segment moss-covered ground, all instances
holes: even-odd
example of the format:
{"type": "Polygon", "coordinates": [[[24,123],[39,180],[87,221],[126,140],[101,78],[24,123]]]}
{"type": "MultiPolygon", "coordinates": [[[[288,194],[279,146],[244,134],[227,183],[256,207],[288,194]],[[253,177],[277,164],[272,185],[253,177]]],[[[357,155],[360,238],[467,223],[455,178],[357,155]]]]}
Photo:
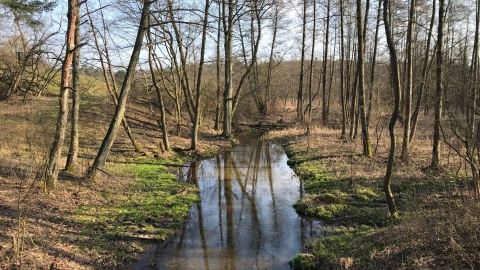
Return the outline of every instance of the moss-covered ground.
{"type": "MultiPolygon", "coordinates": [[[[187,215],[190,206],[198,200],[198,191],[194,184],[176,180],[177,170],[193,159],[209,157],[216,154],[219,149],[231,147],[231,143],[218,135],[218,131],[207,128],[213,124],[205,124],[199,132],[199,151],[188,151],[190,140],[188,130],[183,126],[180,134],[170,134],[170,141],[176,151],[163,151],[160,145],[161,133],[147,104],[133,102],[129,104],[126,115],[133,133],[143,149],[142,154],[135,151],[124,131],[120,130],[103,171],[95,182],[88,182],[82,177],[94,158],[108,126],[113,108],[106,97],[85,95],[81,105],[80,122],[80,144],[78,165],[74,173],[61,171],[57,188],[47,193],[43,191],[42,177],[58,111],[58,99],[54,97],[28,98],[24,101],[17,99],[2,102],[0,109],[0,122],[4,128],[0,135],[0,269],[130,269],[145,252],[173,234],[187,215]]],[[[66,156],[69,141],[68,137],[63,151],[66,156]]]]}
{"type": "Polygon", "coordinates": [[[124,163],[113,164],[112,169],[124,177],[130,177],[136,180],[122,193],[108,191],[104,193],[105,198],[112,203],[106,207],[104,206],[99,207],[84,205],[75,212],[74,219],[75,224],[81,228],[81,232],[78,236],[78,240],[90,238],[82,244],[81,248],[91,248],[111,254],[116,261],[130,260],[134,259],[136,254],[142,251],[139,244],[121,246],[112,250],[112,242],[125,239],[135,242],[135,240],[158,240],[163,241],[174,233],[188,213],[189,209],[198,199],[197,189],[194,185],[177,181],[175,171],[178,167],[183,165],[184,161],[178,158],[171,160],[160,160],[156,161],[146,160],[134,160],[124,163]],[[91,236],[98,237],[98,241],[92,241],[91,236]]]}
{"type": "MultiPolygon", "coordinates": [[[[361,142],[341,139],[339,130],[321,129],[311,129],[308,135],[302,127],[295,127],[286,130],[271,132],[268,137],[282,142],[289,157],[289,163],[302,180],[304,195],[294,206],[299,214],[320,219],[329,229],[314,242],[305,246],[304,252],[297,255],[291,262],[291,266],[297,269],[460,269],[480,267],[478,251],[480,242],[473,236],[480,232],[478,215],[474,214],[479,207],[468,193],[467,183],[462,174],[455,170],[459,160],[444,164],[444,171],[434,172],[424,168],[428,167],[429,149],[425,147],[428,140],[419,142],[412,147],[411,161],[407,163],[396,160],[392,185],[392,190],[400,214],[398,218],[391,218],[385,203],[383,188],[383,178],[386,168],[387,150],[375,152],[374,157],[370,158],[361,155],[361,142]]],[[[385,137],[371,143],[389,145],[385,137]]]]}

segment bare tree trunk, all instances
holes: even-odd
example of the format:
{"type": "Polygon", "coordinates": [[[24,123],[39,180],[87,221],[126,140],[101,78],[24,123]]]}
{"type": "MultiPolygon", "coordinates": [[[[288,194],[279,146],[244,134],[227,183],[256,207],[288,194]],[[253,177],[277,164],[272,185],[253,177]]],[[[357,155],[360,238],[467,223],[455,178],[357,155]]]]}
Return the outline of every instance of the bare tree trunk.
{"type": "Polygon", "coordinates": [[[325,126],[328,124],[328,115],[327,94],[326,88],[327,84],[327,72],[328,51],[329,35],[330,13],[330,0],[328,0],[327,3],[325,33],[324,55],[323,59],[322,78],[322,125],[325,126]]]}
{"type": "Polygon", "coordinates": [[[413,36],[415,25],[414,18],[415,20],[415,8],[416,4],[415,0],[410,0],[411,5],[410,10],[407,33],[407,77],[406,75],[407,83],[405,93],[405,103],[404,126],[403,141],[402,146],[401,159],[405,162],[409,162],[409,149],[410,139],[409,139],[411,124],[410,122],[411,118],[411,111],[412,107],[411,105],[413,82],[413,58],[414,40],[413,36]]]}
{"type": "Polygon", "coordinates": [[[394,107],[389,124],[390,144],[389,158],[388,159],[386,174],[385,174],[383,187],[390,214],[393,217],[398,216],[396,206],[390,186],[395,157],[396,138],[395,137],[395,125],[399,116],[400,98],[401,88],[400,77],[398,67],[398,61],[397,54],[393,40],[390,25],[390,20],[388,15],[390,12],[390,7],[389,0],[384,0],[383,6],[384,8],[383,13],[386,37],[390,55],[390,59],[392,82],[392,86],[394,94],[394,107]]]}
{"type": "Polygon", "coordinates": [[[344,7],[343,0],[340,0],[340,26],[341,32],[340,37],[341,41],[340,43],[341,49],[340,72],[340,92],[341,96],[342,118],[342,124],[341,139],[346,138],[346,134],[347,114],[346,109],[345,88],[345,84],[344,80],[345,74],[344,66],[345,56],[344,33],[344,7]]]}
{"type": "Polygon", "coordinates": [[[418,120],[419,113],[423,95],[423,93],[426,87],[426,83],[428,74],[428,67],[430,48],[431,41],[433,28],[435,19],[436,1],[433,1],[432,10],[432,14],[428,34],[422,70],[422,80],[420,84],[420,87],[415,105],[414,111],[412,115],[410,134],[409,139],[411,144],[413,140],[415,133],[418,120]]]}
{"type": "MultiPolygon", "coordinates": [[[[309,69],[308,93],[309,97],[308,112],[308,125],[312,124],[311,123],[311,118],[313,102],[312,90],[313,78],[313,72],[314,56],[315,52],[316,36],[316,1],[313,1],[313,19],[312,40],[312,44],[310,60],[309,69]]],[[[328,37],[328,27],[327,29],[327,39],[328,37]]]]}
{"type": "MultiPolygon", "coordinates": [[[[149,42],[149,66],[151,74],[152,80],[153,85],[156,90],[157,98],[159,103],[160,115],[160,127],[162,131],[162,138],[164,149],[166,152],[170,151],[170,143],[169,139],[167,126],[166,119],[165,107],[161,91],[156,78],[155,70],[157,70],[161,73],[164,72],[163,69],[159,68],[155,60],[159,58],[154,55],[153,45],[153,41],[152,36],[150,30],[152,29],[148,27],[148,33],[147,37],[149,42]]],[[[163,75],[160,76],[165,86],[165,83],[163,75]]]]}
{"type": "Polygon", "coordinates": [[[260,43],[261,31],[261,19],[262,7],[257,6],[258,2],[253,1],[253,10],[256,20],[258,33],[252,49],[252,58],[250,63],[246,68],[246,72],[242,75],[236,88],[235,95],[233,95],[232,72],[233,74],[233,55],[232,46],[233,30],[236,22],[239,18],[238,12],[235,9],[235,4],[233,0],[228,0],[228,4],[222,1],[223,24],[225,56],[225,79],[224,102],[224,112],[223,135],[224,137],[229,138],[232,134],[232,122],[234,114],[240,98],[242,87],[257,61],[257,55],[260,43]],[[228,15],[225,17],[227,7],[228,5],[228,15]]]}
{"type": "MultiPolygon", "coordinates": [[[[173,28],[176,42],[181,64],[181,66],[176,65],[180,70],[178,71],[179,75],[178,76],[183,90],[188,111],[192,124],[194,121],[194,107],[195,109],[193,94],[190,86],[190,82],[187,70],[186,54],[185,54],[179,29],[177,25],[176,20],[174,17],[173,8],[173,4],[171,0],[168,0],[167,3],[169,11],[169,18],[173,28]]],[[[171,48],[172,52],[175,49],[171,48]]]]}
{"type": "Polygon", "coordinates": [[[468,132],[470,139],[475,133],[475,124],[476,102],[477,91],[478,73],[478,54],[479,44],[480,18],[480,6],[478,0],[476,2],[476,19],[475,30],[474,45],[472,54],[470,75],[469,86],[469,91],[468,95],[469,97],[469,101],[467,105],[467,116],[468,132]]]}
{"type": "MultiPolygon", "coordinates": [[[[106,62],[103,57],[103,51],[101,50],[100,45],[95,27],[87,4],[86,5],[87,13],[92,31],[93,37],[94,37],[95,45],[101,64],[106,87],[109,94],[114,105],[117,106],[118,102],[118,94],[116,85],[112,70],[112,67],[110,59],[106,36],[107,32],[107,28],[103,16],[103,11],[100,11],[102,15],[102,19],[104,27],[104,38],[103,38],[106,62]],[[105,61],[107,64],[106,66],[105,61]]],[[[124,117],[122,120],[122,125],[136,152],[141,152],[142,150],[140,144],[136,140],[129,126],[127,119],[124,117]]]]}
{"type": "Polygon", "coordinates": [[[357,90],[359,74],[357,73],[359,72],[358,67],[354,74],[354,82],[352,86],[351,97],[350,96],[351,101],[350,114],[350,122],[351,120],[350,127],[350,139],[354,139],[356,135],[356,130],[355,126],[357,122],[356,112],[357,110],[356,106],[357,104],[357,90]]]}
{"type": "Polygon", "coordinates": [[[220,61],[220,51],[221,29],[221,22],[220,18],[222,17],[222,10],[219,5],[218,10],[218,22],[217,27],[218,27],[217,31],[216,52],[216,96],[215,117],[215,121],[214,128],[215,130],[219,130],[220,126],[220,106],[221,102],[220,97],[221,99],[220,75],[220,70],[221,66],[220,61]]]}
{"type": "Polygon", "coordinates": [[[437,36],[436,56],[437,60],[436,73],[436,83],[435,106],[435,114],[433,140],[432,156],[431,167],[435,169],[439,169],[440,167],[439,151],[440,133],[440,129],[443,100],[443,65],[444,67],[443,58],[443,44],[445,13],[445,0],[440,0],[439,5],[439,18],[437,36]]]}
{"type": "Polygon", "coordinates": [[[303,112],[303,93],[304,69],[306,38],[306,28],[307,20],[306,15],[307,5],[307,1],[305,0],[303,2],[303,12],[302,17],[303,15],[302,32],[302,40],[301,53],[299,82],[299,86],[297,94],[297,116],[296,114],[297,121],[303,122],[304,121],[303,112]]]}
{"type": "Polygon", "coordinates": [[[368,157],[372,157],[372,152],[370,142],[366,118],[365,105],[365,95],[364,91],[365,75],[364,56],[365,44],[363,27],[362,18],[362,0],[357,0],[357,9],[358,47],[357,71],[358,77],[358,91],[359,115],[361,123],[362,135],[363,150],[363,154],[368,157]]]}
{"type": "Polygon", "coordinates": [[[225,77],[224,101],[223,104],[224,113],[223,126],[223,136],[227,138],[231,137],[232,133],[233,104],[233,87],[232,83],[233,63],[232,41],[233,35],[233,12],[234,4],[232,0],[228,0],[227,4],[224,0],[222,2],[222,4],[224,41],[225,61],[224,73],[225,77]],[[228,4],[228,14],[226,14],[226,7],[228,4]]]}
{"type": "Polygon", "coordinates": [[[115,140],[118,129],[121,122],[124,117],[128,95],[130,91],[136,66],[138,61],[142,45],[146,30],[151,5],[152,1],[144,1],[137,34],[133,50],[119,96],[118,104],[108,130],[93,164],[88,173],[87,177],[92,180],[94,180],[98,170],[102,170],[105,164],[109,152],[115,140]]]}
{"type": "Polygon", "coordinates": [[[191,150],[198,150],[198,132],[200,120],[200,114],[201,104],[200,100],[201,96],[202,78],[205,55],[206,39],[209,12],[210,2],[209,0],[206,0],[205,3],[204,17],[203,22],[202,35],[202,39],[200,55],[200,60],[197,78],[196,92],[194,108],[194,119],[191,137],[191,150]]]}
{"type": "MultiPolygon", "coordinates": [[[[378,5],[377,14],[377,18],[375,31],[374,44],[374,49],[372,57],[372,62],[370,78],[370,92],[368,108],[367,113],[367,125],[369,125],[370,121],[371,113],[373,105],[373,101],[375,84],[376,61],[378,46],[378,37],[380,26],[382,0],[379,0],[378,5]]],[[[378,100],[378,96],[377,94],[377,98],[378,100]]]]}
{"type": "Polygon", "coordinates": [[[73,59],[73,55],[75,47],[75,31],[76,19],[78,15],[78,0],[69,0],[68,3],[68,14],[67,12],[68,21],[66,37],[66,53],[62,68],[59,101],[59,110],[53,144],[50,150],[49,161],[46,169],[45,178],[46,189],[51,190],[55,189],[57,183],[63,146],[67,127],[68,109],[69,83],[71,66],[73,59]]]}
{"type": "Polygon", "coordinates": [[[80,15],[76,16],[75,27],[74,47],[72,69],[72,74],[73,78],[72,83],[72,90],[73,94],[72,99],[72,105],[71,128],[71,139],[65,169],[70,172],[76,172],[79,142],[79,134],[78,127],[79,121],[80,99],[79,77],[80,43],[80,15]]]}
{"type": "Polygon", "coordinates": [[[271,98],[271,85],[274,60],[274,51],[276,43],[278,28],[279,17],[280,9],[279,5],[281,4],[276,1],[275,2],[275,9],[273,21],[272,38],[272,42],[270,47],[269,60],[267,70],[266,88],[265,99],[266,100],[265,105],[265,115],[268,115],[270,96],[271,98]]]}

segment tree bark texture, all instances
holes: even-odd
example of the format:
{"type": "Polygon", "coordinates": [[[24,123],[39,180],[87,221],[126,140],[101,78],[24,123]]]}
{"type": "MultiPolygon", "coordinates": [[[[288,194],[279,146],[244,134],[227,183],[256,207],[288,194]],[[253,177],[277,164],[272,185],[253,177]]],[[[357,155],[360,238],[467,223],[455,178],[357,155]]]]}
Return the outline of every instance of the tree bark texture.
{"type": "Polygon", "coordinates": [[[439,5],[439,9],[438,18],[439,18],[437,35],[436,58],[437,65],[436,66],[436,83],[435,102],[434,123],[433,140],[432,155],[431,168],[438,169],[440,168],[439,148],[440,140],[440,132],[441,118],[443,102],[443,57],[444,27],[445,17],[445,0],[440,0],[439,5]]]}
{"type": "Polygon", "coordinates": [[[80,15],[76,16],[75,27],[74,47],[72,69],[72,93],[73,91],[72,100],[71,129],[71,134],[70,132],[71,139],[65,169],[70,172],[74,173],[77,169],[77,162],[79,143],[79,122],[80,100],[79,76],[80,54],[80,15]]]}
{"type": "Polygon", "coordinates": [[[365,85],[365,71],[364,58],[365,44],[363,27],[362,18],[362,0],[357,0],[357,18],[358,52],[357,66],[358,82],[358,91],[359,115],[361,123],[362,134],[363,154],[368,157],[372,157],[372,152],[370,142],[368,128],[366,119],[365,102],[364,83],[365,85]]]}
{"type": "Polygon", "coordinates": [[[64,61],[62,67],[59,100],[59,110],[54,137],[54,140],[50,150],[49,159],[45,175],[45,186],[47,190],[52,190],[56,188],[63,146],[64,145],[65,135],[67,127],[68,111],[68,104],[70,73],[71,65],[73,60],[73,56],[75,45],[75,26],[76,18],[78,15],[78,0],[70,0],[68,3],[68,11],[67,15],[68,19],[66,38],[66,52],[64,61]]]}
{"type": "Polygon", "coordinates": [[[401,88],[397,54],[392,36],[390,22],[388,14],[389,14],[390,10],[389,0],[384,0],[383,6],[384,8],[383,13],[386,37],[390,56],[390,60],[392,81],[392,85],[394,96],[394,108],[389,122],[390,148],[386,173],[384,179],[383,187],[390,214],[394,217],[398,215],[395,203],[391,189],[391,181],[395,157],[396,138],[395,133],[395,125],[399,116],[400,98],[401,88]]]}
{"type": "Polygon", "coordinates": [[[411,122],[412,97],[413,81],[413,61],[414,39],[413,37],[415,25],[414,18],[415,20],[415,12],[416,0],[410,0],[411,4],[407,31],[407,64],[406,77],[407,83],[405,93],[405,103],[404,126],[403,141],[402,146],[401,159],[405,162],[409,161],[410,130],[411,122]]]}
{"type": "Polygon", "coordinates": [[[87,177],[92,180],[94,180],[99,169],[102,170],[106,162],[108,154],[116,138],[117,132],[125,113],[128,96],[135,71],[135,68],[137,64],[146,30],[151,3],[151,1],[144,1],[142,9],[141,17],[135,42],[130,60],[122,86],[114,115],[112,118],[109,128],[93,164],[88,173],[87,177]]]}

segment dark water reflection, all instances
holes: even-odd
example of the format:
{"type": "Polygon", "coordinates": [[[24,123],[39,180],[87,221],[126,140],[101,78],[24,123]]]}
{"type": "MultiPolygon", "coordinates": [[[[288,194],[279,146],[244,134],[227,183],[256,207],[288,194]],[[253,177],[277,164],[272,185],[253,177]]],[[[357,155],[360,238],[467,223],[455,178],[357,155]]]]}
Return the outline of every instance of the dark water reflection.
{"type": "Polygon", "coordinates": [[[280,146],[265,141],[259,136],[247,136],[239,138],[241,143],[232,151],[223,152],[213,159],[194,162],[179,174],[180,181],[191,181],[198,184],[201,201],[191,208],[188,220],[182,227],[173,242],[157,254],[157,269],[289,269],[288,261],[301,251],[303,246],[314,234],[318,223],[304,220],[297,215],[292,205],[300,196],[300,184],[298,178],[287,164],[286,154],[280,146]]]}

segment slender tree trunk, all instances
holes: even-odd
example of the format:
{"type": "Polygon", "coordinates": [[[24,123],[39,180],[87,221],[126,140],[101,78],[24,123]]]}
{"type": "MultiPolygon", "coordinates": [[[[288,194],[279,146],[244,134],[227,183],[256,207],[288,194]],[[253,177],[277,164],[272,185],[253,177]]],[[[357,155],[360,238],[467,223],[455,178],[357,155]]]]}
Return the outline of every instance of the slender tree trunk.
{"type": "Polygon", "coordinates": [[[363,154],[368,157],[372,157],[372,152],[370,142],[366,118],[365,105],[365,95],[364,91],[365,75],[364,57],[365,45],[363,26],[362,19],[362,0],[357,0],[357,16],[358,38],[358,57],[357,61],[358,85],[358,92],[359,96],[358,100],[359,106],[359,115],[361,123],[362,134],[363,150],[363,154]]]}
{"type": "MultiPolygon", "coordinates": [[[[164,149],[166,152],[170,151],[170,144],[166,120],[165,106],[161,92],[161,90],[158,84],[156,77],[155,70],[157,70],[161,73],[164,72],[162,68],[159,68],[155,59],[158,59],[158,57],[155,57],[153,46],[153,41],[152,36],[150,30],[152,29],[148,27],[148,33],[147,37],[149,42],[149,66],[151,74],[153,85],[156,90],[157,98],[159,103],[160,117],[160,127],[162,131],[162,138],[164,149]]],[[[165,83],[163,75],[160,76],[165,87],[165,83]]]]}
{"type": "MultiPolygon", "coordinates": [[[[312,90],[313,78],[313,72],[314,56],[315,52],[316,36],[316,1],[313,1],[313,20],[312,39],[312,43],[310,60],[309,69],[308,93],[309,97],[308,112],[308,125],[312,124],[311,123],[311,118],[313,102],[312,90]]],[[[327,33],[327,38],[328,36],[328,32],[327,33]]],[[[328,31],[328,27],[327,30],[328,31]]]]}
{"type": "Polygon", "coordinates": [[[359,72],[358,67],[358,62],[357,65],[357,69],[354,73],[354,82],[352,86],[351,96],[350,99],[351,104],[350,111],[350,122],[351,120],[350,127],[350,139],[354,139],[356,135],[356,130],[355,126],[357,122],[357,113],[356,115],[357,107],[356,109],[357,101],[357,90],[359,74],[357,73],[359,72]]]}
{"type": "Polygon", "coordinates": [[[76,19],[78,15],[78,0],[69,0],[68,3],[68,14],[67,12],[68,21],[66,37],[66,53],[62,68],[59,99],[59,110],[54,137],[54,140],[50,150],[49,161],[46,169],[45,178],[46,190],[51,190],[55,189],[57,183],[63,146],[67,127],[68,109],[68,104],[70,73],[71,66],[73,59],[73,55],[75,47],[75,31],[76,19]]]}
{"type": "Polygon", "coordinates": [[[436,83],[435,106],[435,110],[434,114],[435,118],[434,123],[433,142],[431,167],[435,169],[439,169],[440,167],[439,149],[440,137],[440,129],[443,100],[443,44],[445,13],[445,0],[439,0],[439,17],[437,36],[436,56],[437,60],[436,71],[436,83]]]}
{"type": "Polygon", "coordinates": [[[434,16],[436,9],[436,1],[433,1],[432,10],[432,14],[429,27],[426,47],[425,51],[423,64],[422,71],[422,80],[420,84],[420,87],[415,105],[415,108],[412,115],[410,134],[409,139],[411,144],[413,140],[417,126],[418,118],[422,101],[423,93],[426,87],[426,83],[428,75],[428,70],[429,70],[428,66],[432,33],[435,20],[435,16],[434,16]]]}
{"type": "Polygon", "coordinates": [[[232,38],[233,36],[232,32],[234,28],[234,24],[239,18],[233,15],[238,13],[235,10],[235,4],[232,0],[228,0],[228,14],[226,17],[225,9],[227,5],[223,0],[222,5],[224,35],[225,59],[225,80],[224,103],[224,125],[223,136],[229,138],[232,134],[232,122],[234,113],[239,102],[243,86],[250,73],[254,67],[257,60],[257,54],[259,49],[261,33],[261,7],[257,7],[257,2],[253,2],[253,9],[257,24],[257,29],[258,33],[252,49],[252,58],[250,63],[247,67],[245,73],[242,75],[236,88],[235,95],[233,95],[233,86],[232,82],[233,64],[232,38]]]}
{"type": "Polygon", "coordinates": [[[223,107],[224,111],[223,128],[223,137],[229,138],[232,134],[233,103],[233,87],[232,83],[233,63],[232,41],[233,21],[233,12],[234,4],[232,0],[228,0],[227,4],[224,0],[223,0],[222,5],[224,37],[225,65],[224,70],[225,81],[224,98],[223,107]],[[228,14],[226,14],[226,7],[228,4],[228,14]]]}
{"type": "Polygon", "coordinates": [[[304,69],[306,38],[306,28],[307,20],[306,15],[307,5],[307,1],[305,0],[303,2],[303,12],[302,17],[303,15],[302,32],[302,39],[300,67],[299,84],[297,95],[297,116],[296,114],[297,121],[303,122],[304,121],[303,114],[303,91],[304,73],[304,69]]]}
{"type": "Polygon", "coordinates": [[[205,3],[204,17],[203,22],[202,35],[202,39],[200,55],[200,60],[198,72],[197,77],[197,81],[195,97],[194,112],[194,119],[191,137],[191,150],[198,150],[198,131],[200,123],[201,111],[200,113],[201,107],[201,93],[203,68],[205,60],[206,35],[207,33],[208,19],[209,13],[210,1],[206,0],[205,3]]]}
{"type": "Polygon", "coordinates": [[[146,30],[151,5],[152,1],[144,1],[137,34],[133,50],[119,96],[118,104],[108,130],[93,164],[88,173],[87,177],[92,180],[94,180],[98,170],[102,170],[105,164],[109,152],[116,138],[117,133],[125,112],[127,101],[136,67],[139,57],[146,30]]]}
{"type": "MultiPolygon", "coordinates": [[[[221,21],[222,20],[218,19],[217,30],[216,52],[216,97],[215,116],[215,120],[214,129],[219,131],[220,127],[220,106],[221,102],[220,97],[221,99],[220,75],[220,71],[221,67],[220,60],[220,51],[221,29],[221,21]]],[[[218,10],[218,18],[222,18],[222,10],[219,5],[218,10]]]]}
{"type": "Polygon", "coordinates": [[[322,125],[325,126],[328,124],[328,116],[327,93],[327,68],[329,41],[329,36],[330,14],[330,0],[328,0],[327,3],[327,9],[325,31],[325,37],[324,52],[322,74],[322,125]]]}
{"type": "Polygon", "coordinates": [[[384,8],[383,13],[386,37],[390,55],[390,59],[392,82],[392,86],[394,94],[394,107],[389,124],[390,144],[390,148],[387,166],[386,174],[385,174],[383,187],[386,198],[388,208],[391,216],[394,217],[398,216],[397,210],[391,189],[391,181],[395,157],[396,138],[395,133],[395,125],[399,116],[400,99],[401,87],[400,76],[398,68],[398,61],[397,54],[392,36],[389,16],[390,8],[389,0],[384,0],[383,6],[384,8]]]}
{"type": "Polygon", "coordinates": [[[475,33],[473,50],[472,54],[470,75],[469,86],[469,91],[468,95],[469,97],[467,106],[468,133],[469,139],[475,134],[475,125],[476,103],[477,90],[478,76],[478,54],[479,44],[480,18],[480,6],[478,0],[476,2],[476,16],[475,33]]]}
{"type": "Polygon", "coordinates": [[[70,134],[71,138],[67,160],[65,169],[70,172],[76,172],[79,142],[79,120],[80,100],[79,77],[80,43],[80,16],[78,15],[75,22],[75,28],[74,47],[72,69],[72,90],[73,94],[72,99],[71,132],[70,134]]]}
{"type": "Polygon", "coordinates": [[[344,33],[344,7],[343,0],[340,0],[340,32],[341,30],[340,38],[341,42],[340,43],[341,49],[340,72],[340,92],[341,96],[342,118],[342,124],[341,139],[346,138],[346,134],[347,114],[346,110],[345,89],[345,72],[344,68],[345,56],[344,33]]]}
{"type": "Polygon", "coordinates": [[[275,48],[278,29],[279,14],[280,10],[279,3],[275,3],[275,9],[273,21],[272,38],[272,42],[270,48],[269,59],[267,71],[266,87],[265,100],[266,100],[265,105],[265,115],[267,115],[269,110],[269,103],[271,95],[271,85],[273,68],[274,60],[274,50],[275,48]]]}
{"type": "MultiPolygon", "coordinates": [[[[99,57],[103,75],[105,81],[105,85],[113,103],[116,107],[118,103],[118,94],[116,85],[112,69],[106,37],[107,33],[107,28],[104,20],[103,11],[99,11],[102,15],[102,19],[104,27],[104,35],[103,39],[105,56],[105,60],[104,62],[103,52],[100,45],[95,27],[87,4],[86,3],[87,14],[94,39],[97,52],[99,57]]],[[[136,140],[129,126],[127,119],[124,117],[122,120],[122,125],[124,129],[136,152],[142,152],[141,146],[136,140]]]]}
{"type": "Polygon", "coordinates": [[[377,18],[375,31],[374,44],[373,50],[371,71],[370,78],[370,92],[368,108],[367,113],[367,125],[369,125],[370,121],[371,113],[373,105],[373,101],[374,93],[373,89],[375,88],[375,82],[376,62],[378,46],[378,38],[380,26],[382,0],[379,0],[378,5],[377,14],[377,18]]]}
{"type": "MultiPolygon", "coordinates": [[[[179,69],[178,71],[179,75],[178,75],[185,97],[185,103],[186,103],[191,122],[193,123],[195,118],[194,113],[195,103],[191,87],[190,86],[190,81],[187,70],[187,65],[186,54],[184,51],[183,44],[180,32],[176,22],[178,20],[174,17],[173,4],[171,0],[168,0],[167,3],[169,11],[169,18],[175,35],[175,39],[177,44],[178,54],[181,63],[180,68],[177,63],[176,65],[179,69]]],[[[174,48],[171,48],[172,53],[174,50],[174,48]]]]}
{"type": "Polygon", "coordinates": [[[415,0],[410,0],[411,5],[410,8],[408,25],[407,34],[407,73],[406,77],[407,83],[405,93],[405,103],[404,126],[403,141],[402,146],[401,159],[405,162],[409,162],[409,149],[410,139],[409,139],[411,124],[410,122],[411,118],[411,108],[412,110],[411,102],[412,98],[413,78],[413,60],[414,40],[413,36],[415,25],[414,18],[415,20],[415,8],[416,4],[415,0]]]}

